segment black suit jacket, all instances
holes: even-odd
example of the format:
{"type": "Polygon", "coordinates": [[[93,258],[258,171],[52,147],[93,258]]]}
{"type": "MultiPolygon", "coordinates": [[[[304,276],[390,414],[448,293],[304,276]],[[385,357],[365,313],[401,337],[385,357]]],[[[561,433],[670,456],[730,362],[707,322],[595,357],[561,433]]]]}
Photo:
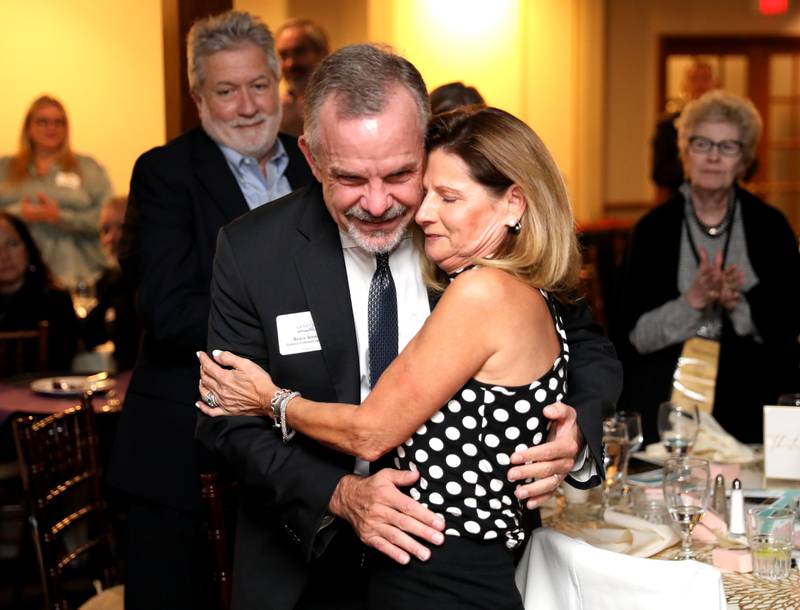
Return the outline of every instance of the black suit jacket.
{"type": "MultiPolygon", "coordinates": [[[[209,311],[211,270],[219,228],[250,210],[220,148],[200,129],[191,130],[163,146],[147,151],[137,161],[133,170],[120,261],[124,273],[136,291],[136,303],[143,325],[142,345],[128,389],[108,475],[112,484],[135,496],[182,509],[196,510],[200,507],[197,446],[194,439],[199,373],[196,351],[205,349],[209,311]]],[[[314,181],[293,137],[279,136],[290,158],[285,176],[294,189],[314,181]]]]}
{"type": "MultiPolygon", "coordinates": [[[[358,356],[351,302],[338,228],[324,206],[319,185],[297,191],[268,207],[256,209],[221,230],[214,267],[208,350],[226,349],[253,360],[269,371],[278,385],[300,391],[307,399],[360,403],[358,356]],[[310,311],[322,349],[299,354],[281,355],[276,320],[277,316],[310,311]]],[[[300,435],[285,445],[265,417],[211,417],[199,416],[197,437],[233,465],[244,487],[245,495],[238,525],[234,583],[234,608],[293,608],[329,539],[339,529],[338,538],[353,536],[348,526],[338,522],[318,533],[332,493],[341,477],[353,471],[354,458],[328,450],[300,435]]],[[[604,400],[614,403],[621,388],[621,372],[610,343],[595,332],[586,308],[568,315],[572,357],[585,379],[571,383],[585,394],[578,414],[594,455],[600,457],[600,424],[604,400]]],[[[358,567],[331,561],[352,579],[358,567]]]]}

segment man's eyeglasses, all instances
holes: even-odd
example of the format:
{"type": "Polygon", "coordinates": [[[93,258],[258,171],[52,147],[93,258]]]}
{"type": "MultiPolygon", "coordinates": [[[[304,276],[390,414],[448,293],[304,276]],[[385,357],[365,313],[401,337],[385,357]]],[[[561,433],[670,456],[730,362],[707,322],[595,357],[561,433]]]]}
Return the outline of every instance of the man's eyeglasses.
{"type": "Polygon", "coordinates": [[[742,154],[744,145],[743,142],[736,140],[724,140],[717,142],[702,136],[691,136],[688,140],[690,150],[695,153],[702,154],[709,154],[716,147],[721,155],[728,157],[737,157],[742,154]]]}

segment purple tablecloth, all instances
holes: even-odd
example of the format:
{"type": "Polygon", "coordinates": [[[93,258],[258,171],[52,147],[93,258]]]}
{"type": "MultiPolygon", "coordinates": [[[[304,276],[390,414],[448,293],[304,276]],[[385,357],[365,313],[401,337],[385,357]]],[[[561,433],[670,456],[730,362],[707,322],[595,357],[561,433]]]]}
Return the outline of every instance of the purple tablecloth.
{"type": "MultiPolygon", "coordinates": [[[[4,422],[11,413],[19,412],[49,414],[62,411],[78,403],[78,397],[55,397],[43,395],[33,392],[29,387],[28,383],[0,382],[0,425],[4,422]]],[[[131,371],[125,371],[115,376],[116,384],[113,389],[114,395],[121,403],[124,398],[131,375],[131,371]]],[[[105,395],[99,395],[94,402],[95,408],[99,410],[106,404],[105,395]]]]}

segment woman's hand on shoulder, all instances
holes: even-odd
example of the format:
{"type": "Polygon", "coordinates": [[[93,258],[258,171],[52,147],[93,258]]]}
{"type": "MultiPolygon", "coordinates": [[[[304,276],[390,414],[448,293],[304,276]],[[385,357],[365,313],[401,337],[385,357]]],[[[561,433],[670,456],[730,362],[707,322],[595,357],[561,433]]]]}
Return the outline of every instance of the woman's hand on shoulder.
{"type": "Polygon", "coordinates": [[[267,372],[255,363],[226,351],[214,350],[213,359],[203,352],[196,352],[200,363],[200,376],[199,389],[201,400],[195,404],[205,414],[213,417],[223,415],[239,415],[260,416],[271,415],[270,400],[278,389],[267,372]]]}

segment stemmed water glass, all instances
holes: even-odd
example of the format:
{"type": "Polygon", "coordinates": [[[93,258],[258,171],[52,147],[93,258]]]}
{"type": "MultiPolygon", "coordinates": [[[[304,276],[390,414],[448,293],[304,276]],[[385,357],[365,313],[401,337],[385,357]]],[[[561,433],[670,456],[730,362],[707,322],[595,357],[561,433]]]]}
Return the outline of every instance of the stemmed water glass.
{"type": "Polygon", "coordinates": [[[628,442],[628,435],[626,423],[615,417],[604,419],[603,426],[604,462],[605,476],[603,491],[601,511],[604,514],[610,503],[611,497],[617,493],[623,474],[623,467],[626,457],[628,442]]]}
{"type": "Polygon", "coordinates": [[[668,458],[664,465],[663,489],[665,502],[669,513],[672,518],[680,527],[682,543],[680,552],[673,558],[678,560],[692,559],[696,556],[691,544],[692,531],[702,516],[708,504],[711,488],[711,482],[709,464],[707,460],[690,457],[668,458]]]}
{"type": "Polygon", "coordinates": [[[631,455],[640,448],[644,440],[642,430],[640,413],[621,411],[616,413],[616,419],[624,423],[627,431],[627,445],[624,451],[622,469],[622,485],[623,493],[627,493],[627,488],[628,468],[631,455]]]}
{"type": "Polygon", "coordinates": [[[694,444],[699,430],[699,410],[696,404],[686,405],[670,402],[665,402],[659,405],[657,423],[658,431],[662,442],[673,457],[685,456],[694,444]]]}

